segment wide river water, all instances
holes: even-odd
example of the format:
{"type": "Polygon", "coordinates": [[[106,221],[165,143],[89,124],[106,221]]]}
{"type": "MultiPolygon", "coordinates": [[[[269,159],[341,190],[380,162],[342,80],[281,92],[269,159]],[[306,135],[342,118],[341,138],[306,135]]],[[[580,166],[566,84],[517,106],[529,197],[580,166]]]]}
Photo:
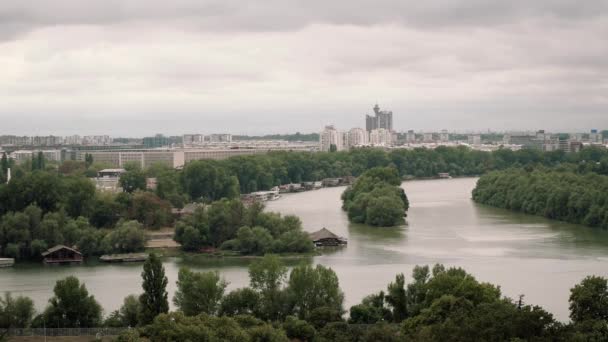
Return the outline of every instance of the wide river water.
{"type": "MultiPolygon", "coordinates": [[[[331,267],[338,274],[341,286],[346,296],[346,308],[360,301],[364,296],[382,289],[399,273],[404,273],[409,281],[412,268],[416,265],[440,263],[462,267],[480,280],[500,285],[504,295],[514,298],[525,293],[525,302],[542,306],[563,321],[568,321],[568,303],[569,289],[589,274],[608,276],[608,232],[587,228],[477,205],[470,198],[477,179],[471,178],[412,181],[402,183],[411,203],[406,226],[391,228],[377,228],[350,224],[341,208],[340,196],[344,188],[329,188],[296,194],[289,194],[267,205],[268,210],[300,216],[306,231],[315,231],[325,226],[335,233],[348,238],[348,246],[313,258],[313,262],[331,267]]],[[[77,266],[44,266],[37,264],[20,264],[12,268],[0,269],[0,292],[8,291],[32,297],[39,309],[44,307],[57,280],[70,275],[77,276],[108,312],[118,308],[125,296],[141,292],[141,264],[101,264],[96,263],[77,266]]],[[[218,270],[230,284],[229,289],[248,285],[247,260],[212,260],[197,258],[179,259],[173,258],[163,261],[169,281],[169,293],[172,298],[179,268],[185,265],[197,270],[218,270]]]]}

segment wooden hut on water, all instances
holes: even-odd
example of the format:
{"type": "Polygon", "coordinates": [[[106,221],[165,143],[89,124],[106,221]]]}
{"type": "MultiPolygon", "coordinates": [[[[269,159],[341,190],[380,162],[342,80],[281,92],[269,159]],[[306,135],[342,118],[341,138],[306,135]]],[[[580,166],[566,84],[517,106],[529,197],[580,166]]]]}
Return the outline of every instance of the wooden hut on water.
{"type": "Polygon", "coordinates": [[[72,248],[62,245],[58,245],[53,247],[42,253],[43,260],[45,264],[63,264],[82,263],[83,259],[82,254],[78,251],[72,248]]]}
{"type": "Polygon", "coordinates": [[[346,245],[347,243],[346,239],[338,236],[327,229],[323,228],[316,232],[310,233],[309,236],[313,242],[317,247],[328,246],[337,246],[346,245]]]}

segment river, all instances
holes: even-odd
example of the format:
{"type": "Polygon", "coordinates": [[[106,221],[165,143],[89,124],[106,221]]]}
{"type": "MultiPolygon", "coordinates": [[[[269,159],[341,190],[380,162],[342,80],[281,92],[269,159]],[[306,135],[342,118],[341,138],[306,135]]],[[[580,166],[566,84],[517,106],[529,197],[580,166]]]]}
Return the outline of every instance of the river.
{"type": "MultiPolygon", "coordinates": [[[[515,298],[520,294],[525,294],[524,302],[542,306],[562,321],[568,321],[568,303],[569,289],[589,274],[608,276],[608,232],[477,205],[469,199],[476,181],[473,177],[456,179],[411,181],[402,183],[411,203],[406,226],[391,228],[374,228],[361,225],[350,224],[341,208],[340,196],[344,188],[328,188],[302,193],[285,195],[280,199],[267,204],[268,210],[297,215],[302,219],[305,230],[312,231],[325,227],[337,234],[348,238],[348,246],[314,257],[313,262],[328,266],[336,271],[346,298],[346,307],[356,304],[366,295],[384,289],[397,273],[404,273],[408,282],[414,265],[441,263],[446,265],[463,267],[478,279],[500,285],[504,295],[515,298]]],[[[139,293],[141,289],[141,264],[88,264],[80,266],[44,266],[37,264],[20,264],[12,268],[0,269],[0,290],[30,296],[35,302],[38,309],[42,309],[51,295],[55,281],[71,274],[77,276],[108,312],[118,308],[126,295],[139,293]]],[[[185,265],[197,270],[219,270],[231,289],[248,285],[247,260],[184,260],[173,258],[164,261],[171,298],[174,291],[179,267],[185,265]]]]}

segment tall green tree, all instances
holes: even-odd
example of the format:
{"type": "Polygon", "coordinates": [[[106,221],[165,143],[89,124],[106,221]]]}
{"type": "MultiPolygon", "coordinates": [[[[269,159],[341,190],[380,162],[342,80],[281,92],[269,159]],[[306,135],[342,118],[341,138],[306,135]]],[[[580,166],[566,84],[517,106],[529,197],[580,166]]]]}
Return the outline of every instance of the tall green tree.
{"type": "Polygon", "coordinates": [[[85,156],[85,164],[86,168],[88,168],[93,165],[94,159],[92,154],[86,153],[85,156]]]}
{"type": "Polygon", "coordinates": [[[156,254],[152,253],[144,264],[144,269],[142,273],[143,283],[142,285],[144,293],[140,295],[140,299],[142,314],[141,319],[143,324],[147,324],[153,321],[156,316],[163,313],[167,313],[169,309],[168,304],[168,295],[166,288],[168,281],[162,263],[156,254]]]}
{"type": "Polygon", "coordinates": [[[588,276],[579,284],[572,288],[569,300],[570,304],[570,317],[574,323],[578,323],[589,320],[599,320],[608,321],[608,282],[606,278],[595,276],[588,276]]]}
{"type": "Polygon", "coordinates": [[[300,319],[308,319],[314,309],[322,307],[327,307],[341,314],[343,311],[343,305],[344,295],[340,288],[338,278],[333,269],[318,265],[314,268],[309,265],[300,265],[291,270],[286,290],[292,313],[296,314],[300,319]]]}
{"type": "Polygon", "coordinates": [[[266,319],[274,320],[279,318],[283,312],[283,302],[284,298],[283,287],[287,272],[287,269],[281,261],[276,255],[266,255],[260,260],[252,263],[249,268],[250,286],[260,294],[260,309],[262,316],[266,319]]]}
{"type": "Polygon", "coordinates": [[[0,161],[0,169],[6,174],[7,171],[10,166],[6,152],[3,152],[2,157],[0,161]]]}
{"type": "Polygon", "coordinates": [[[403,274],[398,274],[394,282],[392,282],[388,285],[386,299],[387,303],[392,307],[392,316],[394,322],[400,322],[407,318],[407,292],[405,288],[405,278],[403,274]]]}
{"type": "Polygon", "coordinates": [[[92,295],[89,294],[84,283],[82,284],[75,276],[70,276],[57,282],[54,288],[54,296],[49,300],[49,304],[44,313],[47,327],[63,328],[80,327],[95,327],[101,325],[102,312],[102,308],[92,295]]]}
{"type": "Polygon", "coordinates": [[[189,316],[201,314],[215,314],[218,310],[220,301],[224,294],[225,289],[228,284],[225,280],[221,279],[218,272],[194,272],[187,268],[181,268],[178,274],[177,289],[173,300],[175,305],[185,314],[189,316]]]}
{"type": "Polygon", "coordinates": [[[138,190],[146,190],[146,178],[144,172],[138,168],[134,168],[122,174],[119,180],[120,185],[124,191],[128,193],[132,193],[138,190]]]}
{"type": "MultiPolygon", "coordinates": [[[[10,292],[6,292],[3,298],[0,296],[0,329],[21,328],[26,328],[30,327],[35,311],[33,302],[30,298],[21,296],[13,297],[10,292]]],[[[0,332],[0,340],[2,335],[0,332]]]]}

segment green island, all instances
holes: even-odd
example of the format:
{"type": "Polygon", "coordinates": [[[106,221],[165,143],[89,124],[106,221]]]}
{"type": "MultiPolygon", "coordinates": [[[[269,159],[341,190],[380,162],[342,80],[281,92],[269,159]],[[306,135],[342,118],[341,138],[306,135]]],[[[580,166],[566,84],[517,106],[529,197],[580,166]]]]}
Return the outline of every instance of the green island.
{"type": "Polygon", "coordinates": [[[541,167],[530,169],[511,169],[491,172],[481,176],[472,194],[473,200],[478,203],[567,222],[577,224],[608,229],[608,176],[606,176],[608,169],[608,160],[604,159],[599,163],[594,163],[601,174],[573,165],[563,165],[552,168],[541,167]]]}
{"type": "Polygon", "coordinates": [[[101,306],[78,278],[72,276],[56,281],[53,296],[43,311],[37,314],[31,298],[6,293],[0,300],[0,340],[12,329],[20,329],[87,328],[96,328],[100,331],[113,332],[116,342],[152,341],[265,341],[276,342],[299,341],[365,341],[604,341],[608,336],[608,279],[589,275],[571,289],[569,298],[571,323],[565,324],[556,321],[550,313],[538,306],[526,304],[522,295],[515,299],[503,296],[499,286],[478,281],[463,269],[440,265],[414,267],[410,283],[406,283],[404,274],[398,274],[386,289],[369,295],[346,311],[344,307],[344,296],[335,272],[331,268],[303,263],[289,270],[277,256],[269,254],[249,265],[249,286],[227,291],[228,282],[215,271],[195,272],[185,267],[180,269],[172,302],[177,310],[169,311],[168,282],[163,265],[154,253],[144,263],[142,274],[142,293],[126,296],[120,308],[104,316],[101,306]]]}
{"type": "Polygon", "coordinates": [[[365,172],[356,180],[354,184],[346,189],[342,195],[343,205],[343,209],[347,211],[349,220],[355,223],[364,223],[373,226],[381,226],[385,227],[394,226],[404,223],[404,217],[409,207],[409,202],[404,191],[400,186],[402,181],[396,168],[390,167],[376,167],[365,172]]]}

